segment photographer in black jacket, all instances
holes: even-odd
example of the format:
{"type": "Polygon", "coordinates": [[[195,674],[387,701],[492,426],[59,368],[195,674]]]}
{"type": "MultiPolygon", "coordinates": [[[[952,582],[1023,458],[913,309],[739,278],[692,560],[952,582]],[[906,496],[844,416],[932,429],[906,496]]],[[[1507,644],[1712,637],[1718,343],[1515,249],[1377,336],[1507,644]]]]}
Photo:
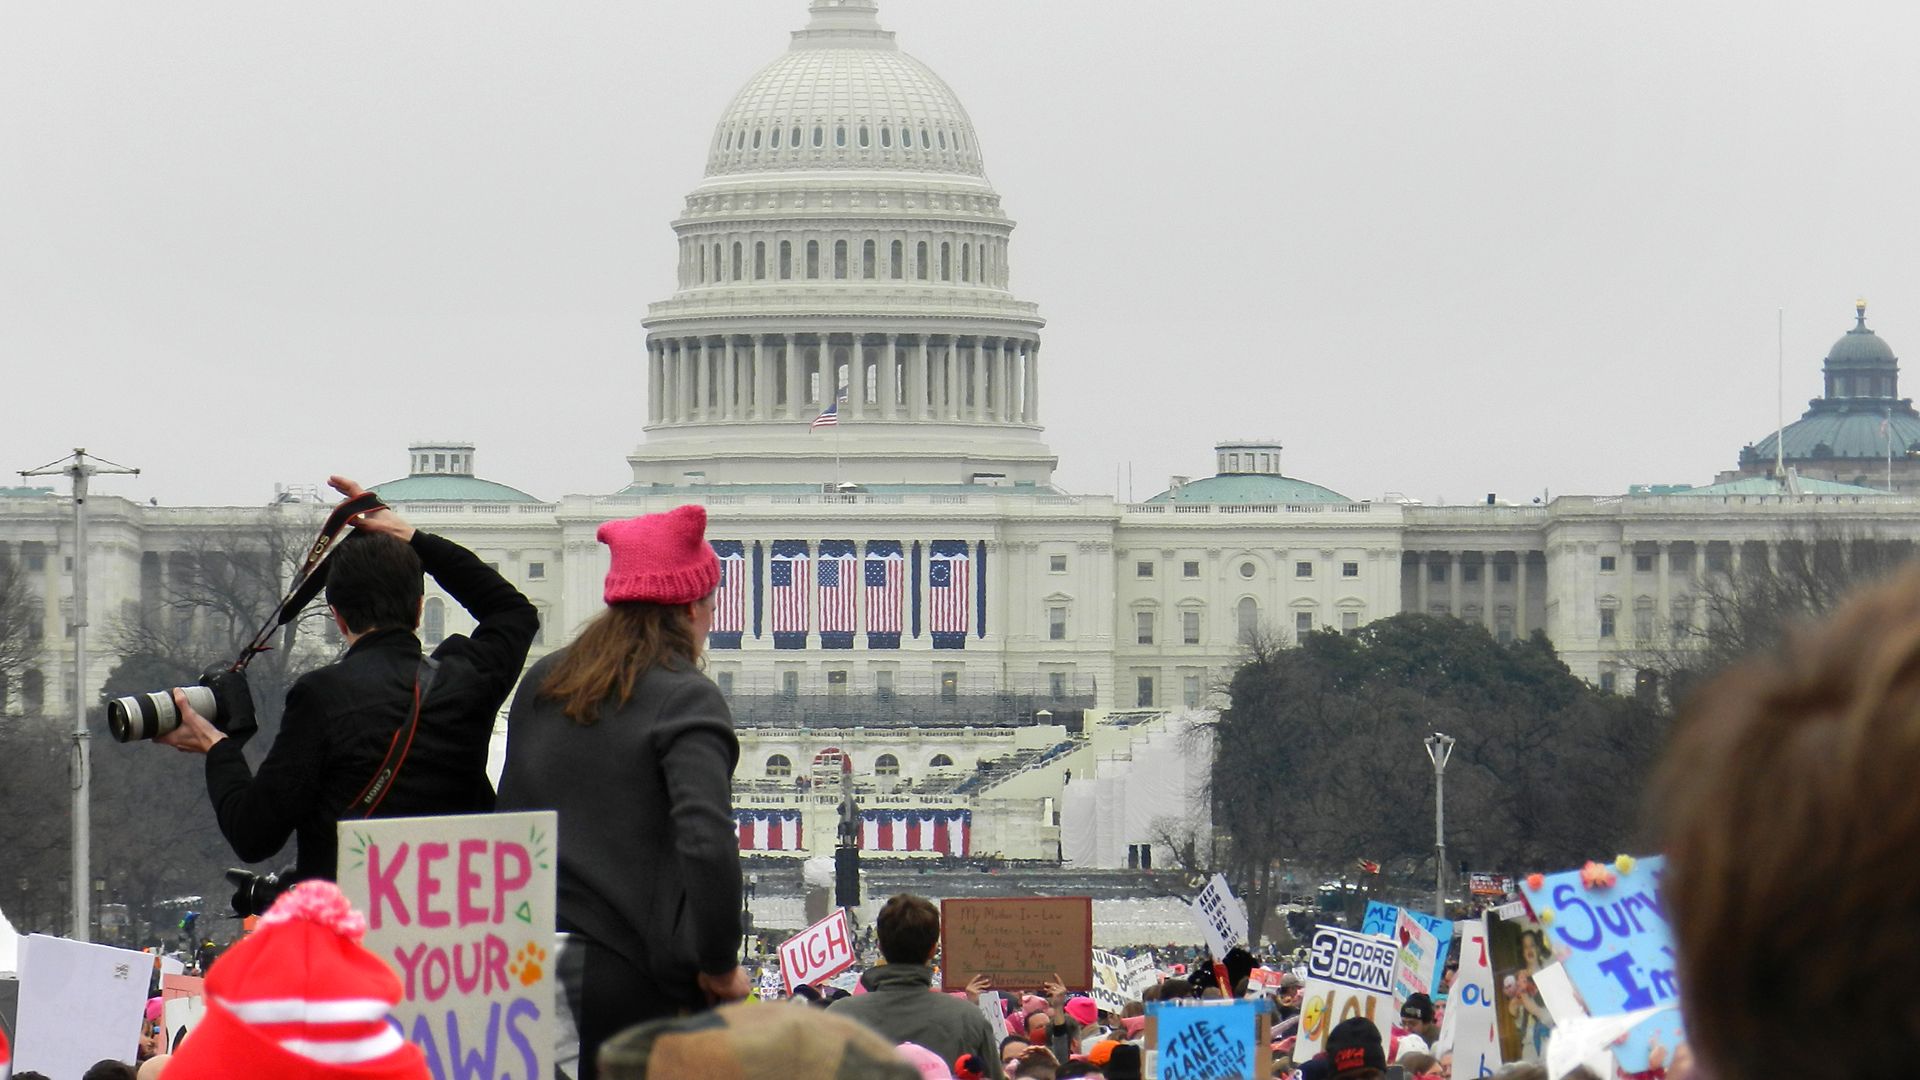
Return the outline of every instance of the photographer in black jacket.
{"type": "MultiPolygon", "coordinates": [[[[246,862],[269,859],[295,834],[299,850],[293,880],[336,876],[336,824],[345,819],[491,812],[495,794],[484,772],[496,714],[520,673],[539,624],[536,609],[518,590],[464,547],[416,529],[384,507],[353,519],[354,530],[327,558],[326,602],[349,646],[342,659],[302,676],[288,691],[281,730],[255,776],[238,745],[190,708],[180,691],[173,692],[183,723],[158,741],[182,751],[207,755],[207,787],[221,830],[236,854],[246,862]],[[416,633],[423,602],[423,570],[466,609],[479,623],[471,637],[451,635],[434,650],[430,675],[416,633]],[[410,743],[406,731],[420,689],[426,690],[410,743]],[[385,762],[392,776],[375,785],[385,762]]],[[[351,480],[333,476],[329,484],[350,499],[364,490],[351,480]]]]}

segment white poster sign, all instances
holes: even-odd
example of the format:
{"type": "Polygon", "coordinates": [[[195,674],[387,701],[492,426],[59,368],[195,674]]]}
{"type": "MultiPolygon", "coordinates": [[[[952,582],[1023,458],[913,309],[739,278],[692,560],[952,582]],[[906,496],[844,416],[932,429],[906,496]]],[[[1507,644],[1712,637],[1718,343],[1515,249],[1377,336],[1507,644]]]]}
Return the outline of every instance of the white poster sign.
{"type": "Polygon", "coordinates": [[[1484,923],[1477,920],[1460,924],[1462,945],[1458,972],[1449,994],[1440,1046],[1452,1049],[1455,1075],[1463,1080],[1493,1076],[1502,1066],[1497,1027],[1497,1010],[1500,1006],[1494,995],[1494,982],[1484,923]]]}
{"type": "Polygon", "coordinates": [[[339,886],[370,923],[365,946],[388,963],[400,978],[404,994],[393,1014],[403,1035],[422,1050],[435,1076],[451,1076],[468,1066],[459,1055],[477,1053],[490,1062],[492,1080],[543,1080],[554,1072],[555,965],[557,814],[540,812],[348,821],[339,824],[339,886]]]}
{"type": "Polygon", "coordinates": [[[20,994],[13,1065],[17,1072],[37,1071],[52,1077],[78,1077],[102,1059],[135,1060],[154,959],[150,954],[40,935],[30,935],[19,942],[20,994]]]}
{"type": "Polygon", "coordinates": [[[1193,918],[1202,931],[1214,959],[1220,961],[1233,946],[1246,944],[1248,936],[1248,919],[1244,908],[1231,892],[1224,875],[1216,874],[1196,897],[1192,906],[1193,918]]]}
{"type": "Polygon", "coordinates": [[[817,983],[846,971],[856,961],[846,909],[837,909],[825,918],[794,935],[779,946],[778,953],[782,972],[789,995],[799,986],[817,983]]]}
{"type": "Polygon", "coordinates": [[[1304,1061],[1323,1051],[1326,1036],[1338,1023],[1355,1016],[1365,1016],[1381,1033],[1383,1047],[1389,1044],[1392,1027],[1398,1017],[1392,996],[1394,971],[1399,945],[1391,938],[1366,935],[1337,927],[1317,926],[1311,939],[1295,1059],[1304,1061]]]}

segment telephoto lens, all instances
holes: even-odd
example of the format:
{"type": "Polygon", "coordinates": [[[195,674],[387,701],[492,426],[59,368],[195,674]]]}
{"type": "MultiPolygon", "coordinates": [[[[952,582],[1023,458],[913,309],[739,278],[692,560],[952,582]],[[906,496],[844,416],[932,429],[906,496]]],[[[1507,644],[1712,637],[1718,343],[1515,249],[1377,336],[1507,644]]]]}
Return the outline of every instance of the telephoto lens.
{"type": "MultiPolygon", "coordinates": [[[[108,723],[113,738],[121,743],[153,739],[175,730],[180,724],[180,716],[169,689],[155,692],[120,697],[109,702],[107,708],[108,723]]],[[[218,720],[218,704],[214,689],[200,685],[192,685],[180,688],[193,710],[212,722],[218,720]]]]}

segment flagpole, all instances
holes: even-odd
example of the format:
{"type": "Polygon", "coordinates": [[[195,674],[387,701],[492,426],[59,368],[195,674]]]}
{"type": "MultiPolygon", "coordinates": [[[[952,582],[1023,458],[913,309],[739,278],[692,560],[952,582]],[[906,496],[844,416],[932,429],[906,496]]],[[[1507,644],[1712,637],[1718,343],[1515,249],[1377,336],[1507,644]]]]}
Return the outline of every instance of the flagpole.
{"type": "Polygon", "coordinates": [[[1785,479],[1784,460],[1784,308],[1777,308],[1777,346],[1776,401],[1777,424],[1776,433],[1776,477],[1783,483],[1785,479]]]}

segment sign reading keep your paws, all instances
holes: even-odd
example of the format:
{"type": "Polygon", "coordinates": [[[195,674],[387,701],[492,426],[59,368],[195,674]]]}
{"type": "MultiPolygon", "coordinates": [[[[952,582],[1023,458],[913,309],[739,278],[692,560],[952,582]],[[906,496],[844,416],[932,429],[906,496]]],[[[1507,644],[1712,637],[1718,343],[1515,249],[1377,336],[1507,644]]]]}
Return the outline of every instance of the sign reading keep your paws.
{"type": "Polygon", "coordinates": [[[402,997],[393,1017],[402,1035],[422,1049],[434,1077],[468,1075],[496,1080],[540,1080],[553,1074],[553,1045],[556,815],[550,812],[344,821],[339,827],[339,885],[370,923],[365,945],[389,965],[402,982],[402,997]]]}

